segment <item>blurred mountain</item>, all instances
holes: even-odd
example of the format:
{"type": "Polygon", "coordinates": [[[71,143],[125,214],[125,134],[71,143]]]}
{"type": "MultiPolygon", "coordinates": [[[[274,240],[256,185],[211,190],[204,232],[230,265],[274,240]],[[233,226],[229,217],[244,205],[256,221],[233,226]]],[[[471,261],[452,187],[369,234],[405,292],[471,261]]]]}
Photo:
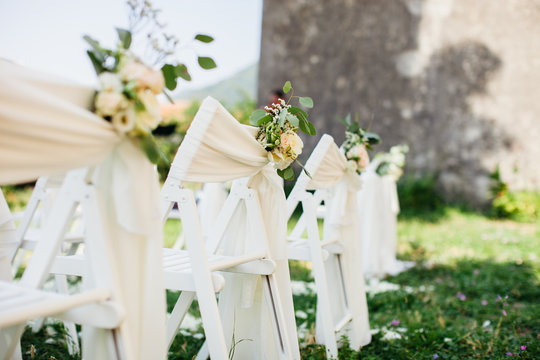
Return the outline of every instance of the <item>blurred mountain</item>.
{"type": "Polygon", "coordinates": [[[233,104],[241,100],[246,96],[252,99],[256,99],[258,71],[258,63],[256,63],[238,72],[230,77],[212,85],[198,89],[182,91],[175,95],[175,99],[197,99],[202,100],[207,96],[211,96],[226,104],[233,104]]]}

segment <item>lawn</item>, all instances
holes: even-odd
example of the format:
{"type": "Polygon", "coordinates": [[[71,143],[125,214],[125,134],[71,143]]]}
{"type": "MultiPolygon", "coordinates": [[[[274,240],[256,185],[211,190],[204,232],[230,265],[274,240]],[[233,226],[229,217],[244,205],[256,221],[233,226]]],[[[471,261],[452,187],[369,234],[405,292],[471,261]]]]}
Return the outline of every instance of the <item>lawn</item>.
{"type": "MultiPolygon", "coordinates": [[[[540,225],[489,219],[480,214],[443,206],[435,213],[408,213],[401,216],[398,224],[399,240],[399,257],[404,260],[414,260],[417,266],[397,276],[368,281],[368,302],[373,339],[371,343],[358,351],[353,351],[344,346],[340,352],[340,359],[506,359],[517,357],[524,359],[540,359],[540,225]]],[[[325,359],[324,349],[314,343],[315,296],[309,270],[305,263],[291,262],[291,270],[294,283],[294,298],[303,359],[325,359]]],[[[61,325],[48,324],[41,332],[34,334],[28,329],[23,336],[23,351],[26,359],[72,359],[67,353],[61,325]]],[[[186,326],[178,335],[169,353],[169,359],[192,359],[203,340],[202,328],[194,305],[187,320],[186,326]]],[[[170,245],[178,235],[177,223],[172,221],[165,227],[166,244],[170,245]]],[[[172,292],[167,295],[170,306],[178,294],[172,292]]]]}

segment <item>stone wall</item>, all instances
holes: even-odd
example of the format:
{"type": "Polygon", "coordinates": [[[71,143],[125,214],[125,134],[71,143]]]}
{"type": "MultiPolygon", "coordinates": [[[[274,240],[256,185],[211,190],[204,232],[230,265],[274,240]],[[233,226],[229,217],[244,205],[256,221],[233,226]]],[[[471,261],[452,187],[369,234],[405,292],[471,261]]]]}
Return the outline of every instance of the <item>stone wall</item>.
{"type": "MultiPolygon", "coordinates": [[[[468,199],[472,205],[484,205],[489,196],[489,174],[500,164],[502,176],[513,188],[540,188],[540,25],[540,0],[265,0],[258,90],[259,102],[266,104],[270,90],[278,88],[287,80],[291,80],[297,94],[314,97],[315,106],[310,117],[320,132],[332,134],[338,143],[342,142],[344,127],[335,119],[348,113],[359,113],[363,125],[380,134],[384,143],[379,149],[384,151],[394,144],[407,143],[410,147],[406,175],[438,174],[438,186],[448,198],[468,199]]],[[[317,138],[306,139],[306,154],[316,144],[317,138]]]]}

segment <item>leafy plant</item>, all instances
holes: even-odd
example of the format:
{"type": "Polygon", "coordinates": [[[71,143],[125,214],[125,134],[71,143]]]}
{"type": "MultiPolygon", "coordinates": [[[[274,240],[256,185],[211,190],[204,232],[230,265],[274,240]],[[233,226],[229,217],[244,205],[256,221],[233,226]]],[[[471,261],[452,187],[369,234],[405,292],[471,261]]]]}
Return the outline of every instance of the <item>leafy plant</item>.
{"type": "Polygon", "coordinates": [[[367,130],[361,127],[360,128],[359,117],[359,113],[356,114],[354,120],[352,118],[350,113],[344,118],[338,117],[339,121],[346,126],[346,133],[354,134],[358,137],[357,141],[365,145],[369,150],[373,150],[372,146],[382,143],[378,134],[371,132],[370,133],[368,128],[367,130]]]}

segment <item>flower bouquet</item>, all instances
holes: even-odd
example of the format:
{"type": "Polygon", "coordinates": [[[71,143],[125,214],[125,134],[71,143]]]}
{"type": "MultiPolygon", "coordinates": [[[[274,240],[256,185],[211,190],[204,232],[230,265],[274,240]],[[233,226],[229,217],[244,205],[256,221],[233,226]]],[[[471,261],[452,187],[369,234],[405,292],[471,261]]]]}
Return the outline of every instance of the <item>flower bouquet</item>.
{"type": "MultiPolygon", "coordinates": [[[[164,63],[173,54],[178,41],[175,37],[162,32],[164,26],[157,19],[158,10],[153,8],[149,1],[129,0],[128,4],[130,11],[130,30],[117,28],[118,42],[116,49],[109,49],[101,46],[99,42],[87,35],[83,39],[91,46],[87,53],[98,76],[100,87],[94,99],[95,113],[111,123],[118,134],[128,137],[139,143],[151,162],[156,164],[160,162],[169,163],[168,159],[160,149],[152,133],[162,122],[160,106],[156,96],[163,94],[171,100],[165,89],[172,90],[176,89],[178,77],[190,82],[191,77],[185,65],[164,63]],[[147,65],[130,50],[134,33],[139,32],[148,26],[152,27],[145,37],[151,50],[146,53],[153,57],[154,65],[158,66],[157,71],[147,65]]],[[[199,66],[205,69],[210,69],[216,66],[213,60],[207,57],[198,57],[199,66]]],[[[207,35],[197,34],[194,39],[204,43],[210,43],[214,39],[207,35]]]]}
{"type": "Polygon", "coordinates": [[[390,175],[396,182],[403,173],[403,168],[405,164],[405,156],[409,149],[407,145],[403,144],[391,147],[389,153],[379,153],[375,156],[379,163],[376,171],[378,175],[383,176],[390,175]]]}
{"type": "Polygon", "coordinates": [[[260,109],[254,111],[250,118],[250,124],[260,127],[256,137],[257,141],[268,151],[268,158],[274,165],[279,175],[286,180],[294,180],[294,174],[291,165],[302,152],[303,147],[303,143],[301,139],[297,134],[298,129],[309,135],[316,135],[316,130],[313,124],[307,120],[308,114],[300,108],[289,104],[292,98],[298,98],[301,105],[307,108],[313,108],[313,102],[311,98],[307,97],[303,97],[293,96],[294,92],[290,81],[287,81],[283,87],[283,92],[287,94],[291,92],[288,102],[281,98],[278,102],[265,107],[264,110],[260,109]]]}
{"type": "Polygon", "coordinates": [[[364,171],[369,163],[369,156],[367,150],[373,150],[372,145],[380,144],[381,142],[380,137],[375,133],[369,132],[365,129],[361,128],[358,120],[359,116],[358,113],[353,121],[349,113],[344,119],[338,118],[346,127],[345,140],[341,147],[348,161],[348,167],[351,171],[355,171],[359,174],[364,171]]]}

